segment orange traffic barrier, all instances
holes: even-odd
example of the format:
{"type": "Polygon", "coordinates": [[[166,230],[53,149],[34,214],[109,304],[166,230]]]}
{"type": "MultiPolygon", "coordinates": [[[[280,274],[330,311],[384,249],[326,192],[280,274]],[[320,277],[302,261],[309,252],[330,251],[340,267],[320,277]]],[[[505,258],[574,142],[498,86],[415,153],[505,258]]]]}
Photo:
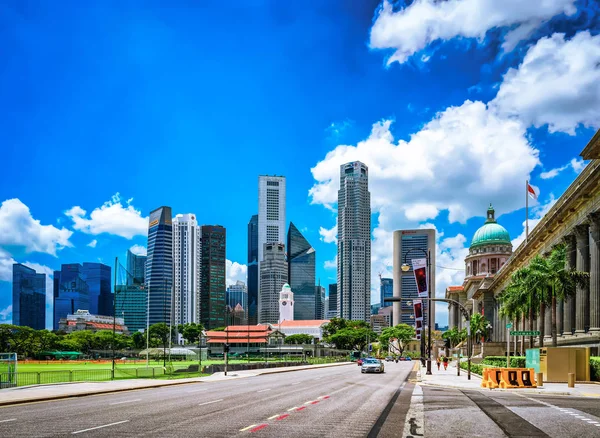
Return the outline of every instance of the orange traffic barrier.
{"type": "Polygon", "coordinates": [[[499,383],[499,388],[519,388],[536,387],[536,383],[534,379],[534,370],[530,368],[501,368],[501,379],[499,383]]]}
{"type": "Polygon", "coordinates": [[[498,388],[501,377],[501,368],[483,368],[483,373],[482,371],[483,377],[481,387],[493,389],[498,388]]]}

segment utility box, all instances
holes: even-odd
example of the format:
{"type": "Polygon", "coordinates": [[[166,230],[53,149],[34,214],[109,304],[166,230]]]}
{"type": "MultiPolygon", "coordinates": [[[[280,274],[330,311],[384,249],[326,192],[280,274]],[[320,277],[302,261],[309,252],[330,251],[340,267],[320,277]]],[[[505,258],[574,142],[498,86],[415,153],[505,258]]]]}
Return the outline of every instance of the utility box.
{"type": "MultiPolygon", "coordinates": [[[[574,373],[577,381],[590,381],[590,368],[589,364],[590,358],[590,348],[546,347],[537,349],[529,349],[526,351],[535,350],[539,350],[539,372],[543,374],[545,382],[555,382],[566,383],[568,380],[568,373],[574,373]]],[[[528,358],[537,356],[537,354],[528,353],[528,358]]]]}

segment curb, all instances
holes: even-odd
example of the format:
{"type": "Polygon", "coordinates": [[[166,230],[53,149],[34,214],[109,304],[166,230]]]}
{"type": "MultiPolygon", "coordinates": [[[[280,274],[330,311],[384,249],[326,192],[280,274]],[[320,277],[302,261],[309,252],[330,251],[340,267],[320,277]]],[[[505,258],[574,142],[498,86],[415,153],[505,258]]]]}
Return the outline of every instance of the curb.
{"type": "MultiPolygon", "coordinates": [[[[109,389],[78,393],[80,394],[67,394],[51,396],[35,397],[27,399],[4,401],[0,401],[0,407],[25,404],[42,402],[72,398],[123,392],[157,388],[171,386],[199,383],[207,383],[225,381],[225,379],[221,380],[215,380],[206,382],[199,380],[172,382],[135,387],[136,388],[127,388],[109,389]]],[[[352,364],[352,362],[345,362],[341,363],[312,365],[308,368],[289,370],[280,370],[255,374],[246,376],[230,376],[239,379],[253,377],[260,375],[273,374],[287,372],[301,371],[310,369],[314,369],[346,365],[352,364]]],[[[88,382],[69,382],[70,384],[83,383],[90,383],[88,382]]],[[[58,383],[59,386],[64,383],[58,383]]]]}
{"type": "Polygon", "coordinates": [[[520,390],[510,389],[497,388],[493,389],[485,388],[477,387],[479,388],[469,388],[454,386],[450,386],[441,384],[424,382],[420,384],[423,386],[431,386],[444,388],[451,389],[471,391],[491,392],[505,392],[517,394],[533,394],[554,395],[558,395],[569,396],[571,395],[579,397],[579,395],[573,394],[566,392],[552,391],[548,391],[529,389],[524,389],[520,390]]]}

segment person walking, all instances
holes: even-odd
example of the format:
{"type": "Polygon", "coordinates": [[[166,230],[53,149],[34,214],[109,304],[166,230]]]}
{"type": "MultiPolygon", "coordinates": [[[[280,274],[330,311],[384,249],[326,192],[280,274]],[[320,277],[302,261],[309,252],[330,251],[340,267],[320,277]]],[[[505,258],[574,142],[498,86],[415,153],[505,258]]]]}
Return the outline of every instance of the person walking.
{"type": "Polygon", "coordinates": [[[446,371],[447,370],[448,362],[449,361],[447,357],[444,356],[443,361],[444,370],[446,371]]]}
{"type": "Polygon", "coordinates": [[[441,362],[440,357],[437,357],[436,361],[437,365],[438,372],[440,370],[440,366],[441,362]]]}

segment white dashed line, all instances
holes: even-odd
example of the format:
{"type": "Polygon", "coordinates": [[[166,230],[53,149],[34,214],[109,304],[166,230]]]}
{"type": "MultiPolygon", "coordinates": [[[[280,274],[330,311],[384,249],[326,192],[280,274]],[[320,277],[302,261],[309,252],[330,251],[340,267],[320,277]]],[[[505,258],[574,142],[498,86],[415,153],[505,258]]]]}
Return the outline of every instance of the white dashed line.
{"type": "Polygon", "coordinates": [[[95,427],[77,431],[71,433],[73,434],[77,434],[89,431],[103,428],[124,423],[129,422],[129,420],[123,420],[123,421],[112,423],[95,427]]]}
{"type": "Polygon", "coordinates": [[[288,412],[293,411],[297,409],[298,409],[298,407],[295,407],[291,408],[287,410],[288,412]]]}
{"type": "Polygon", "coordinates": [[[265,389],[262,390],[256,392],[258,393],[260,393],[264,392],[272,390],[270,389],[272,388],[269,388],[265,389]]]}
{"type": "Polygon", "coordinates": [[[14,418],[12,419],[0,420],[0,423],[9,422],[15,421],[18,419],[14,418]]]}
{"type": "Polygon", "coordinates": [[[292,383],[292,385],[297,385],[303,383],[301,382],[294,382],[296,383],[292,383]]]}
{"type": "Polygon", "coordinates": [[[223,399],[219,399],[217,400],[210,401],[208,402],[201,403],[197,406],[201,406],[215,403],[223,401],[223,399]]]}
{"type": "Polygon", "coordinates": [[[134,400],[129,400],[117,402],[111,403],[108,405],[117,405],[121,404],[137,402],[137,401],[141,401],[141,399],[132,399],[134,400]]]}

